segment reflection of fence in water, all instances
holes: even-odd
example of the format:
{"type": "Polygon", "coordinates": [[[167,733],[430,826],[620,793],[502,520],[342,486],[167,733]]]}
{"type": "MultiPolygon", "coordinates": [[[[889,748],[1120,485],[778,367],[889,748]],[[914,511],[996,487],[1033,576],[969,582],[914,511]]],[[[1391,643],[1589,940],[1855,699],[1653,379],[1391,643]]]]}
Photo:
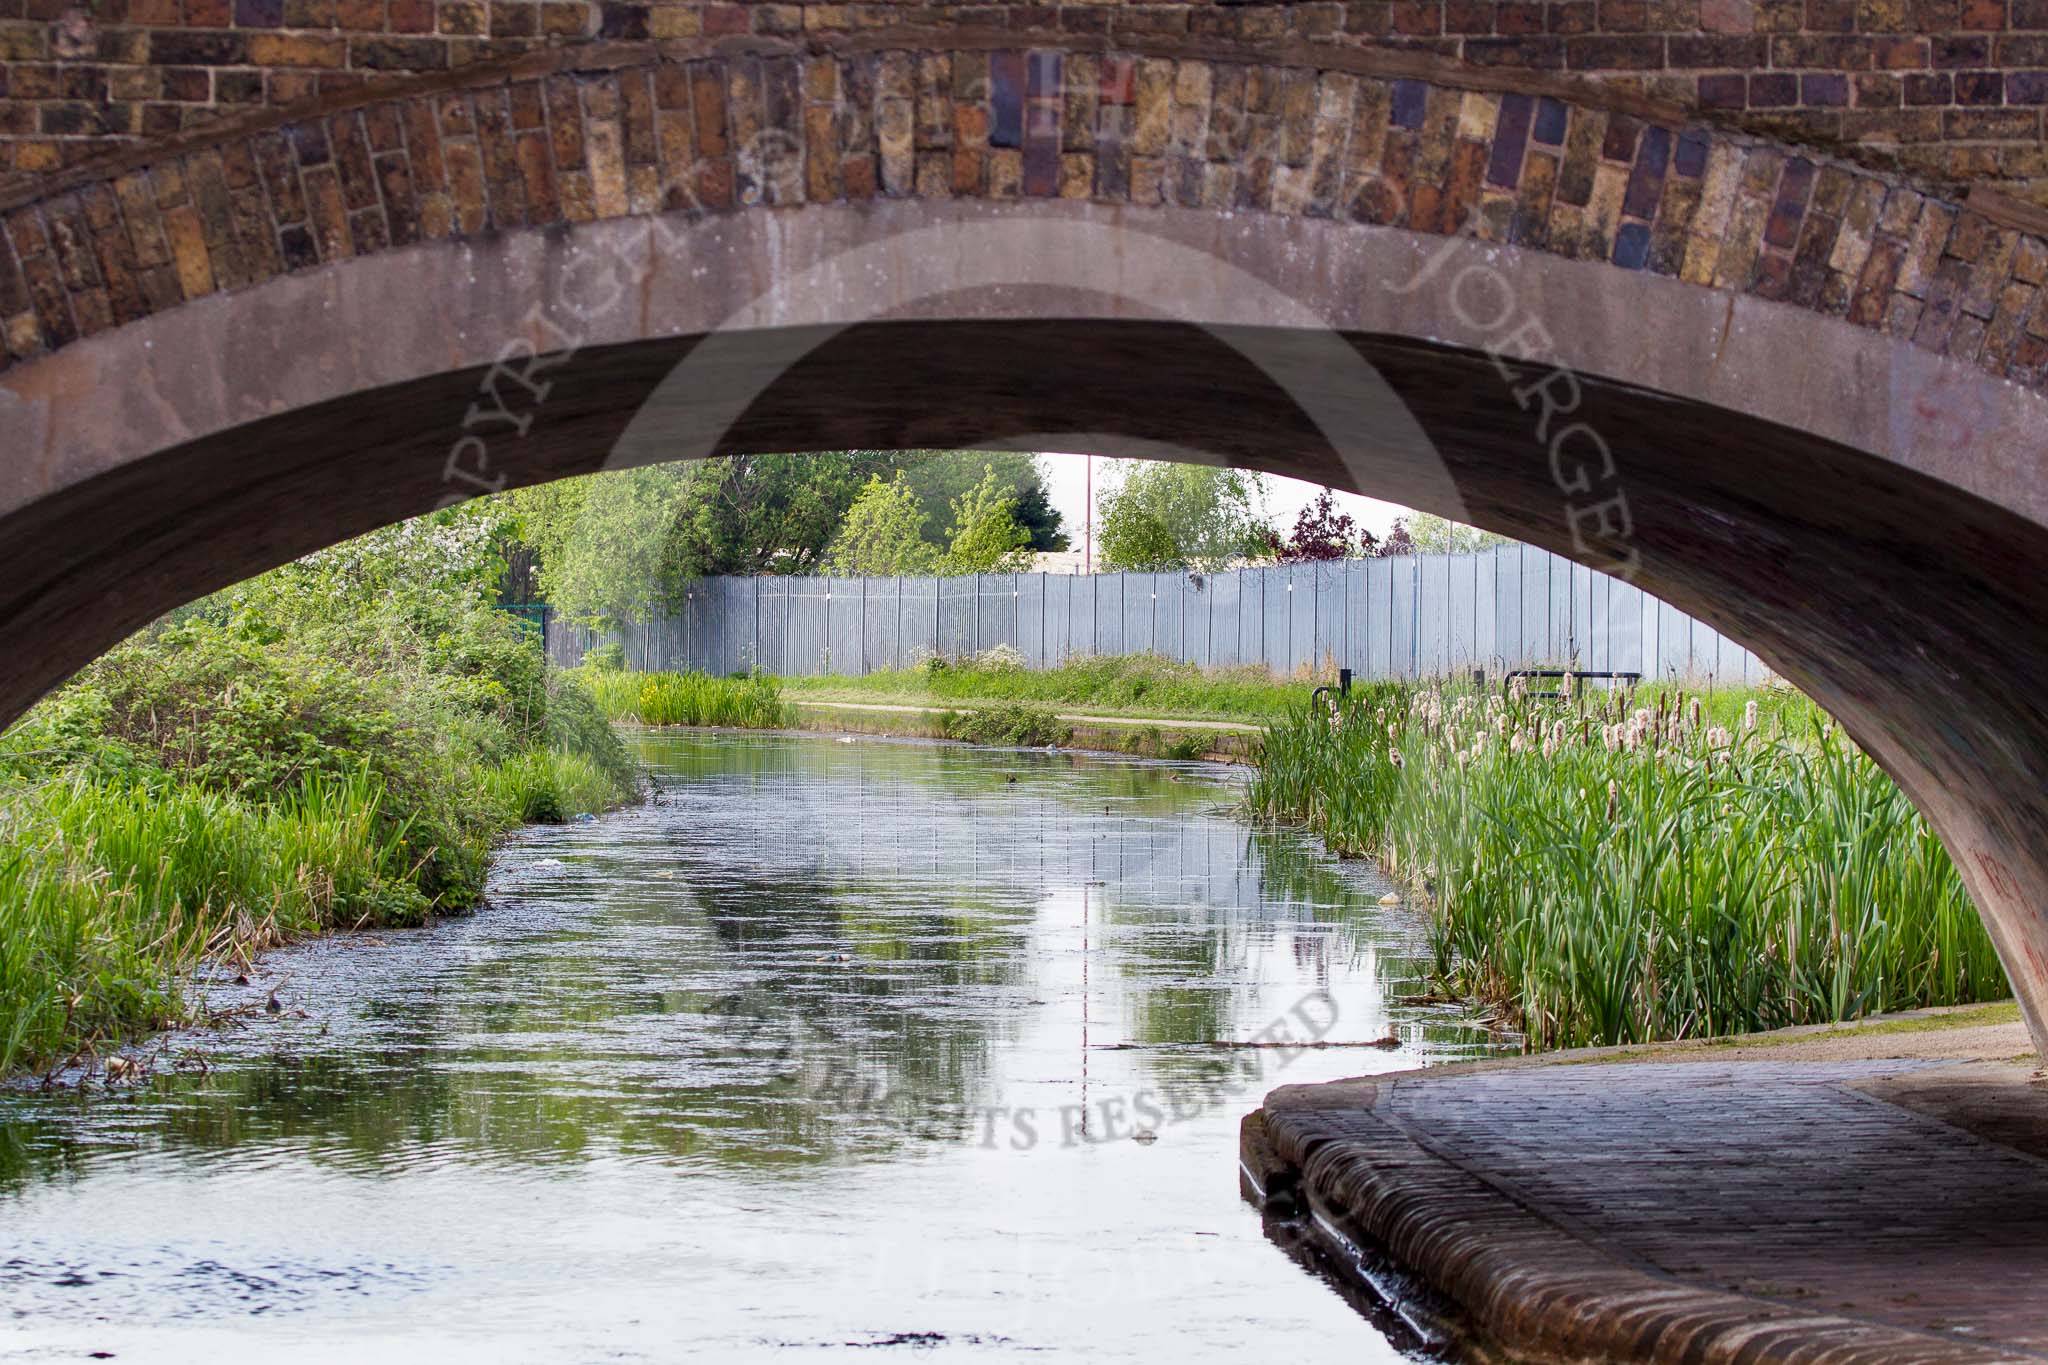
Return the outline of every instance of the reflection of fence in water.
{"type": "Polygon", "coordinates": [[[1283,675],[1327,665],[1350,667],[1362,681],[1571,663],[1585,669],[1641,672],[1645,678],[1756,684],[1768,675],[1760,659],[1706,625],[1636,588],[1533,547],[1512,545],[1468,555],[1420,556],[1235,570],[1217,574],[993,575],[953,578],[708,578],[693,583],[680,613],[604,637],[556,619],[548,624],[549,649],[559,663],[574,664],[600,638],[618,639],[635,667],[733,672],[753,668],[788,675],[857,674],[906,665],[934,652],[954,658],[1008,645],[1031,667],[1053,666],[1075,657],[1150,652],[1204,666],[1262,665],[1283,675]]]}

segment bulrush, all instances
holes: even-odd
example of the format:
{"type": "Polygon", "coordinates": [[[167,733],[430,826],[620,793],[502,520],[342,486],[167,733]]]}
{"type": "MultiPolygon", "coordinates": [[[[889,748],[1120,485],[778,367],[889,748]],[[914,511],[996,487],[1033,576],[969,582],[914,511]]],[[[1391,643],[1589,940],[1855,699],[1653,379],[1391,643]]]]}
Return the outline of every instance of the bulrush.
{"type": "Polygon", "coordinates": [[[1378,857],[1428,915],[1435,971],[1447,989],[1480,999],[1517,1023],[1537,1048],[1694,1037],[1849,1018],[1876,1011],[2000,998],[2008,989],[1989,941],[1941,844],[1894,783],[1817,708],[1786,690],[1684,696],[1661,686],[1626,695],[1589,685],[1555,699],[1531,698],[1518,678],[1501,693],[1430,683],[1362,687],[1343,705],[1353,723],[1337,728],[1325,713],[1304,711],[1269,732],[1247,800],[1258,818],[1309,824],[1337,852],[1378,857]]]}

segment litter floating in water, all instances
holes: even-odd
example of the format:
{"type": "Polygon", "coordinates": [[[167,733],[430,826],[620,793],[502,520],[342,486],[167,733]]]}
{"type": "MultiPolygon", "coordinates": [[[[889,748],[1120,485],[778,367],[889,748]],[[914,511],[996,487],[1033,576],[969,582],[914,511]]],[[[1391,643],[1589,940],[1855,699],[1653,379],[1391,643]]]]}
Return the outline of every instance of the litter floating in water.
{"type": "Polygon", "coordinates": [[[1401,898],[1398,894],[1390,892],[1381,896],[1378,903],[1383,907],[1389,907],[1398,906],[1401,902],[1401,898]]]}
{"type": "Polygon", "coordinates": [[[596,822],[596,815],[585,812],[577,814],[574,818],[576,823],[592,823],[596,822]]]}
{"type": "Polygon", "coordinates": [[[530,870],[539,871],[549,871],[563,869],[566,865],[563,860],[555,858],[544,858],[530,864],[530,870]]]}

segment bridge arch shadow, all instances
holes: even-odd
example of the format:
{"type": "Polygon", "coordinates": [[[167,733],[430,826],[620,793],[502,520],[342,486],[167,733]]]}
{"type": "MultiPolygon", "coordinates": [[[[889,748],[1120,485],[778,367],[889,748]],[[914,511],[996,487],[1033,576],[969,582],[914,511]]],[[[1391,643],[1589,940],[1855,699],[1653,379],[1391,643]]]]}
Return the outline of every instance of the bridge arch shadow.
{"type": "Polygon", "coordinates": [[[0,374],[0,413],[15,460],[0,491],[0,720],[10,719],[98,652],[166,610],[317,548],[468,495],[659,459],[804,450],[1045,447],[1046,433],[1095,432],[1098,453],[1192,458],[1298,477],[1445,514],[1627,577],[1743,644],[1833,712],[1941,830],[1999,946],[2038,1042],[2048,1015],[2048,664],[2048,488],[2031,478],[2048,401],[1975,368],[1821,315],[1636,271],[1395,228],[1183,209],[915,200],[522,229],[395,249],[201,299],[83,340],[0,374]]]}

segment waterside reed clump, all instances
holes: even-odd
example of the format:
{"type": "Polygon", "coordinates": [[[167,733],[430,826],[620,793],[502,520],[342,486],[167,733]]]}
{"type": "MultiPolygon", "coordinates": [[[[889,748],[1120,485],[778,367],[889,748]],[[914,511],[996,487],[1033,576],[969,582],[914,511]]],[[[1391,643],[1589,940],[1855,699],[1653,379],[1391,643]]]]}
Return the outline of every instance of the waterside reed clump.
{"type": "Polygon", "coordinates": [[[1270,731],[1247,801],[1258,818],[1308,825],[1340,854],[1375,857],[1428,906],[1435,970],[1448,990],[1492,1004],[1538,1048],[1712,1036],[2004,997],[2010,992],[1991,943],[1942,844],[1897,786],[1816,707],[1775,697],[1707,703],[1672,692],[1568,694],[1556,700],[1430,685],[1373,687],[1336,709],[1306,709],[1270,731]]]}

